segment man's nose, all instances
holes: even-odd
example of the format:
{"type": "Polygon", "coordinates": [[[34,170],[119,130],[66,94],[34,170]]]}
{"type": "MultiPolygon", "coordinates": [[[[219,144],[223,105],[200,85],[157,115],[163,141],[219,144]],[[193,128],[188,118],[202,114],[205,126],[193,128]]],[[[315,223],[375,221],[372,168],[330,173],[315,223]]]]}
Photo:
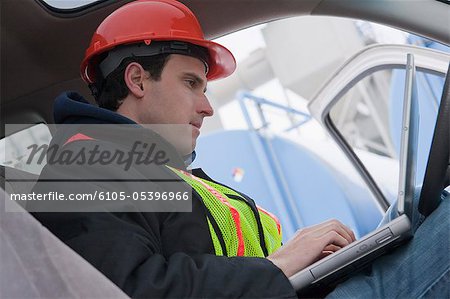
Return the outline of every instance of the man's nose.
{"type": "Polygon", "coordinates": [[[214,110],[211,105],[206,95],[203,95],[201,98],[198,108],[198,111],[199,113],[204,115],[205,116],[211,116],[214,114],[214,110]]]}

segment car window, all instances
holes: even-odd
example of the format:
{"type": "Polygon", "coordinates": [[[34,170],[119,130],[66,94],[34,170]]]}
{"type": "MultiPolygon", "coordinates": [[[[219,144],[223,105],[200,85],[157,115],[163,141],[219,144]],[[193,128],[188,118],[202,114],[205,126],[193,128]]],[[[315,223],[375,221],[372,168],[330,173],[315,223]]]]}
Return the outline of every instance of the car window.
{"type": "MultiPolygon", "coordinates": [[[[220,117],[214,120],[206,119],[203,133],[211,133],[226,130],[244,129],[267,130],[275,134],[279,134],[304,146],[316,153],[330,165],[352,176],[354,171],[352,165],[321,126],[309,117],[308,103],[336,70],[355,54],[365,47],[376,44],[411,44],[428,47],[428,41],[399,30],[366,21],[341,18],[308,16],[289,18],[249,28],[217,39],[232,51],[238,62],[238,68],[230,78],[209,83],[208,95],[220,117]],[[274,107],[276,104],[285,108],[274,107]]],[[[388,99],[390,85],[400,86],[401,82],[390,82],[388,71],[375,73],[353,88],[349,93],[364,92],[364,83],[377,82],[376,86],[384,99],[383,106],[376,102],[376,109],[380,109],[378,118],[369,118],[363,127],[358,127],[358,121],[346,112],[341,116],[337,116],[348,105],[356,105],[351,108],[364,114],[369,106],[350,100],[336,107],[333,114],[341,121],[346,118],[346,138],[352,138],[352,144],[364,144],[379,156],[380,161],[396,167],[395,163],[385,157],[395,157],[398,145],[386,130],[394,129],[389,126],[388,99]],[[375,139],[368,139],[366,135],[374,131],[380,132],[375,139]],[[354,134],[353,129],[365,130],[358,134],[354,134]]],[[[392,191],[396,186],[389,183],[387,187],[381,187],[392,191]]],[[[432,92],[440,93],[434,86],[432,92]]],[[[432,80],[429,76],[425,80],[432,80]]],[[[378,179],[378,183],[385,183],[378,179]]]]}
{"type": "MultiPolygon", "coordinates": [[[[333,17],[304,16],[280,20],[253,27],[216,39],[232,51],[238,63],[237,71],[227,79],[209,82],[207,95],[219,117],[205,119],[193,167],[202,167],[214,178],[257,199],[262,206],[280,216],[284,230],[285,239],[291,237],[297,228],[314,224],[329,218],[336,218],[351,226],[359,235],[371,231],[378,223],[388,203],[379,199],[354,165],[334,140],[318,122],[310,116],[308,105],[321,88],[346,61],[366,47],[378,44],[412,44],[424,47],[429,46],[429,41],[389,27],[364,21],[333,17]],[[227,156],[226,163],[220,163],[218,157],[227,156]]],[[[364,127],[359,127],[360,118],[370,114],[369,104],[349,101],[353,112],[339,113],[346,109],[344,101],[334,108],[335,121],[342,121],[354,145],[365,144],[354,150],[379,160],[371,164],[383,166],[378,177],[373,169],[369,168],[386,197],[392,198],[391,193],[395,194],[396,185],[382,175],[383,168],[398,172],[398,163],[395,159],[398,146],[396,140],[398,125],[395,121],[390,124],[388,99],[391,86],[400,86],[402,82],[391,82],[392,70],[384,70],[364,79],[360,85],[377,83],[379,97],[384,97],[383,102],[373,104],[380,110],[378,118],[365,118],[364,127]],[[370,134],[375,132],[379,135],[371,139],[370,134]],[[356,135],[354,129],[365,130],[356,135]]],[[[363,89],[357,84],[348,94],[363,89]]],[[[433,88],[433,92],[440,94],[439,90],[433,88]]],[[[428,76],[425,80],[435,80],[428,76]]]]}
{"type": "Polygon", "coordinates": [[[6,166],[26,171],[35,174],[39,174],[45,165],[45,159],[43,159],[42,163],[37,163],[37,159],[33,159],[32,162],[28,161],[29,154],[31,153],[29,147],[35,145],[38,147],[49,143],[51,139],[51,134],[49,128],[44,124],[39,124],[23,129],[24,125],[6,125],[6,131],[16,132],[0,140],[0,152],[4,153],[4,155],[0,156],[0,165],[6,166]]]}

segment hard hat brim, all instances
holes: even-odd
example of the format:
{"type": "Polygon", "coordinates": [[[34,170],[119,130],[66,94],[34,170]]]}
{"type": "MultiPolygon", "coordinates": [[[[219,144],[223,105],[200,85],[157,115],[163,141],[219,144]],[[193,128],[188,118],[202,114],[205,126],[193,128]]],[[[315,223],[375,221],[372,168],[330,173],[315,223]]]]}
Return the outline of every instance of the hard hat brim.
{"type": "Polygon", "coordinates": [[[207,48],[209,52],[210,57],[209,66],[209,71],[207,75],[207,80],[213,80],[225,78],[231,75],[235,71],[236,67],[236,62],[234,57],[232,53],[225,47],[217,43],[211,41],[205,40],[191,40],[193,39],[184,41],[201,46],[207,48]]]}

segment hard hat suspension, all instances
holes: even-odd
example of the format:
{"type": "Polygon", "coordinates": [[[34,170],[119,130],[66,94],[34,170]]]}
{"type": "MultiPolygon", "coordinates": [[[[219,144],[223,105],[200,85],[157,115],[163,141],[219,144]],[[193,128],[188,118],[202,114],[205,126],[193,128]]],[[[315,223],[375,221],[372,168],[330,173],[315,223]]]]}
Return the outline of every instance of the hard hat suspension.
{"type": "Polygon", "coordinates": [[[178,54],[190,56],[200,59],[205,64],[205,74],[207,74],[209,69],[208,67],[209,55],[207,50],[203,47],[180,41],[156,41],[149,44],[143,43],[121,46],[109,51],[107,56],[99,64],[99,71],[100,69],[102,79],[104,79],[117,68],[118,68],[123,60],[130,57],[141,57],[152,56],[162,54],[178,54]]]}

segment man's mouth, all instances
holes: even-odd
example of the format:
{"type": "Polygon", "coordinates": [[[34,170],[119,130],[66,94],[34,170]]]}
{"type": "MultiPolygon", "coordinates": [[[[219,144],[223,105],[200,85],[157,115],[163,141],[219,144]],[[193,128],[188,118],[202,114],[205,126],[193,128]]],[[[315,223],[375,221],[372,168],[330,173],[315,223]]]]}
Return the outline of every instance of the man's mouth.
{"type": "Polygon", "coordinates": [[[200,122],[191,122],[190,124],[200,130],[200,129],[202,125],[202,123],[200,122]]]}

